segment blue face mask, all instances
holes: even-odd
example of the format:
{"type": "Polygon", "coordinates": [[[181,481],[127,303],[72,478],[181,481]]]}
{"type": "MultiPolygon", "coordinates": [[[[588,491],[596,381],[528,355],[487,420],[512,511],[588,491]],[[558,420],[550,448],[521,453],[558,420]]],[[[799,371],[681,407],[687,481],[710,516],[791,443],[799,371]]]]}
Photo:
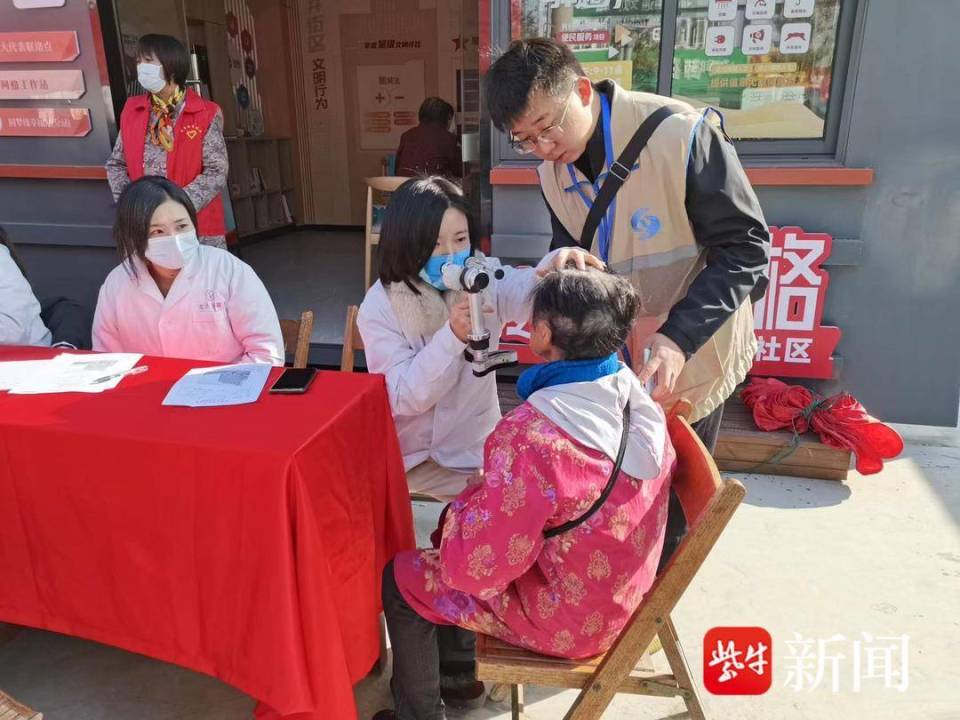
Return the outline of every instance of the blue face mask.
{"type": "Polygon", "coordinates": [[[438,255],[430,257],[426,265],[421,269],[419,274],[422,279],[437,289],[443,291],[448,289],[445,285],[442,278],[442,269],[444,265],[448,263],[463,267],[471,252],[469,248],[454,254],[448,255],[438,255]]]}

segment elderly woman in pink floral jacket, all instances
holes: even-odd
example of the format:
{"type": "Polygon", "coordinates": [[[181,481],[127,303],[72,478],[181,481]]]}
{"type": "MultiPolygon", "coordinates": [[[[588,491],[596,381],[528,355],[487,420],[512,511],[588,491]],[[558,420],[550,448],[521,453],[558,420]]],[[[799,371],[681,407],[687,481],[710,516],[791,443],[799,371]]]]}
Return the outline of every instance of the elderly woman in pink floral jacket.
{"type": "Polygon", "coordinates": [[[501,420],[485,444],[483,473],[446,509],[439,549],[400,553],[384,571],[383,602],[394,650],[393,692],[396,710],[379,712],[374,720],[443,720],[445,713],[439,690],[436,627],[451,625],[482,632],[543,654],[574,658],[595,655],[609,648],[653,582],[663,542],[674,454],[661,408],[653,402],[631,371],[617,361],[615,352],[624,342],[638,308],[638,297],[628,282],[603,272],[567,270],[547,276],[535,289],[531,348],[548,362],[524,372],[516,389],[526,402],[501,420]]]}

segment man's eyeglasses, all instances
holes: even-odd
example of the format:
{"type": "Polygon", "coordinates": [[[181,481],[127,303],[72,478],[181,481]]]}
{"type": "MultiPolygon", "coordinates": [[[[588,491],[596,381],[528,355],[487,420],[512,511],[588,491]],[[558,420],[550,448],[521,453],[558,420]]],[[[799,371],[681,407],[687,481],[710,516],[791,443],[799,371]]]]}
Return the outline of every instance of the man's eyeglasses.
{"type": "Polygon", "coordinates": [[[563,126],[569,105],[569,96],[568,94],[562,113],[557,121],[542,130],[536,137],[519,140],[514,137],[512,131],[509,136],[509,142],[514,151],[520,154],[525,155],[533,153],[538,146],[548,148],[555,145],[564,132],[563,126]]]}

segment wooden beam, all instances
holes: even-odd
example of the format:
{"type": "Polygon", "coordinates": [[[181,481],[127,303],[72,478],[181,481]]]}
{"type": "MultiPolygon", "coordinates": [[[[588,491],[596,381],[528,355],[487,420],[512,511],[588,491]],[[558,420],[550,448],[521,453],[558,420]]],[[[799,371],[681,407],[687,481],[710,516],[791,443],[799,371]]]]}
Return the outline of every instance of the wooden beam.
{"type": "Polygon", "coordinates": [[[0,178],[31,179],[89,180],[106,180],[106,169],[101,166],[85,166],[71,165],[67,166],[43,165],[22,165],[0,164],[0,178]]]}
{"type": "Polygon", "coordinates": [[[874,183],[874,170],[870,168],[824,167],[748,167],[744,169],[753,186],[868,186],[874,183]]]}
{"type": "MultiPolygon", "coordinates": [[[[747,167],[744,171],[754,187],[829,186],[868,186],[874,183],[874,172],[873,168],[822,167],[776,167],[747,167]]],[[[490,184],[503,186],[516,185],[539,185],[539,180],[535,167],[507,166],[497,166],[490,171],[490,184]]]]}

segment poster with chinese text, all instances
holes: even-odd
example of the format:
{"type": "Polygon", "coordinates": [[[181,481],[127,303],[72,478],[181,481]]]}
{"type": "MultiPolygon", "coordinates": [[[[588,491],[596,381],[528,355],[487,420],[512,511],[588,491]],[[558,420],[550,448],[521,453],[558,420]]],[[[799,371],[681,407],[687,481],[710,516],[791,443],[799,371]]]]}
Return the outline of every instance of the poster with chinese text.
{"type": "Polygon", "coordinates": [[[418,109],[425,97],[424,66],[422,59],[395,65],[362,65],[357,67],[357,79],[360,131],[360,149],[365,150],[397,150],[402,133],[418,124],[418,109]]]}

